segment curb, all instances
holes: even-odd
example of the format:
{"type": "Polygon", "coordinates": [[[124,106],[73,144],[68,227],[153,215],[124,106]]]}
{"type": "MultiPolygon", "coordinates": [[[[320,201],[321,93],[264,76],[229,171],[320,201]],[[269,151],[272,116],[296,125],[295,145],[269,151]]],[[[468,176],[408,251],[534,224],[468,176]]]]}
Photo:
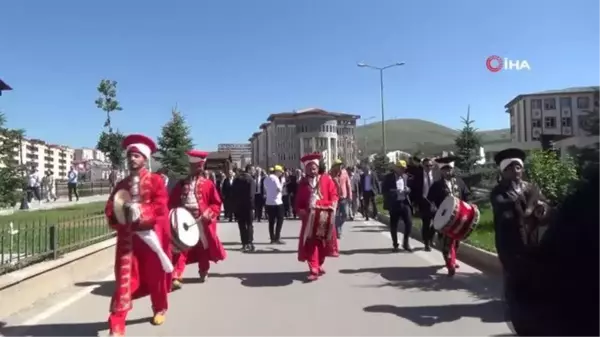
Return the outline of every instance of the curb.
{"type": "Polygon", "coordinates": [[[63,290],[71,286],[75,283],[87,281],[89,277],[97,274],[99,270],[108,268],[114,263],[114,249],[116,242],[116,238],[112,238],[67,254],[55,260],[40,263],[0,276],[0,317],[7,317],[32,306],[38,301],[63,290]]]}
{"type": "MultiPolygon", "coordinates": [[[[502,275],[502,268],[497,255],[468,244],[461,241],[457,256],[457,259],[487,274],[498,275],[502,275]]],[[[389,227],[389,216],[380,214],[377,216],[377,220],[389,227]]],[[[413,230],[410,237],[421,242],[422,242],[421,230],[415,231],[413,230]]],[[[402,226],[399,226],[399,232],[403,232],[402,226]]],[[[433,249],[439,250],[434,246],[433,249]]]]}

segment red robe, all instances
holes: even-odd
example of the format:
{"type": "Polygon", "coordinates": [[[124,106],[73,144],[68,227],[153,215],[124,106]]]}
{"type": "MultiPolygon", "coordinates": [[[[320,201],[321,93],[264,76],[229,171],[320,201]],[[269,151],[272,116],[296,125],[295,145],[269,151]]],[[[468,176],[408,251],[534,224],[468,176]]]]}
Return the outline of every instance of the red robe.
{"type": "Polygon", "coordinates": [[[150,294],[154,313],[165,311],[168,307],[167,298],[171,282],[171,275],[164,272],[158,257],[145,242],[135,234],[135,230],[153,229],[158,237],[164,251],[170,258],[171,254],[171,237],[168,216],[168,193],[161,177],[142,168],[140,172],[140,184],[139,188],[141,212],[140,220],[131,225],[122,225],[118,223],[114,215],[113,202],[115,193],[122,189],[130,190],[131,176],[118,182],[107,202],[105,209],[107,221],[111,228],[117,231],[117,239],[114,271],[116,283],[115,290],[111,302],[109,324],[112,331],[123,332],[125,324],[126,314],[132,307],[132,300],[150,294]]]}
{"type": "Polygon", "coordinates": [[[319,203],[321,207],[328,207],[333,209],[330,227],[330,233],[326,239],[316,238],[313,234],[304,235],[307,228],[310,211],[310,201],[312,196],[313,190],[306,177],[301,180],[297,189],[295,205],[297,215],[302,213],[301,219],[302,223],[299,240],[298,255],[299,262],[308,262],[312,273],[324,263],[325,257],[338,257],[339,253],[336,229],[334,223],[335,213],[339,197],[336,186],[332,178],[328,174],[324,174],[319,177],[318,187],[320,196],[319,203]]]}
{"type": "Polygon", "coordinates": [[[204,232],[208,247],[204,247],[201,242],[186,252],[174,254],[174,278],[180,279],[183,274],[186,265],[197,262],[200,274],[206,274],[210,267],[209,261],[216,262],[226,259],[226,252],[218,237],[217,230],[217,218],[220,214],[222,202],[216,187],[212,181],[203,177],[198,177],[195,191],[190,191],[190,184],[189,179],[180,180],[173,189],[170,195],[169,204],[169,208],[184,207],[185,197],[188,193],[194,193],[198,204],[198,211],[202,214],[209,216],[210,220],[204,222],[201,228],[204,232]]]}

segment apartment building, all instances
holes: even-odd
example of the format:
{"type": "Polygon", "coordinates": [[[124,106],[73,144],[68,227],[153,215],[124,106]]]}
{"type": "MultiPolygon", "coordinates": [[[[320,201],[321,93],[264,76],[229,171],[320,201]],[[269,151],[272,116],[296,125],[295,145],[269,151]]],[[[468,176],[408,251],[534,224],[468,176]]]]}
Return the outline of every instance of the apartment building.
{"type": "Polygon", "coordinates": [[[272,114],[268,117],[267,122],[260,125],[260,131],[254,133],[249,139],[251,150],[252,163],[264,168],[279,164],[289,168],[300,168],[300,158],[305,154],[313,152],[327,152],[326,162],[330,164],[337,158],[343,159],[347,165],[354,165],[358,160],[358,153],[355,138],[356,121],[360,116],[346,113],[332,112],[317,108],[310,108],[291,112],[287,112],[272,114]]]}
{"type": "Polygon", "coordinates": [[[231,144],[218,144],[217,149],[218,152],[229,152],[232,159],[232,163],[235,167],[242,168],[251,161],[252,153],[252,145],[249,143],[233,143],[231,144]]]}
{"type": "Polygon", "coordinates": [[[30,168],[34,167],[43,173],[48,171],[52,171],[56,179],[65,179],[74,159],[74,150],[68,147],[46,143],[42,140],[36,139],[27,139],[23,138],[15,157],[15,162],[30,168]]]}
{"type": "Polygon", "coordinates": [[[74,149],[74,160],[79,162],[84,161],[91,161],[91,160],[104,162],[108,161],[106,155],[102,152],[96,149],[90,148],[77,148],[79,149],[74,149]]]}
{"type": "Polygon", "coordinates": [[[510,126],[512,143],[524,149],[540,148],[543,135],[555,141],[573,137],[588,137],[582,126],[587,122],[588,111],[593,111],[598,105],[599,86],[577,87],[518,95],[505,106],[507,112],[510,116],[510,126]]]}

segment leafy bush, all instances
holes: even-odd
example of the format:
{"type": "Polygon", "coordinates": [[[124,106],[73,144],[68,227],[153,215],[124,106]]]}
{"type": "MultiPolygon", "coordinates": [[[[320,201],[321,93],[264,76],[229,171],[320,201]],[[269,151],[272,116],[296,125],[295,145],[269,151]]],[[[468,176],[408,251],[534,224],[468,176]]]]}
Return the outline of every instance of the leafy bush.
{"type": "Polygon", "coordinates": [[[559,203],[572,191],[573,185],[578,179],[577,166],[573,159],[568,156],[561,160],[555,151],[549,150],[537,150],[532,152],[526,163],[526,171],[529,180],[537,185],[541,190],[545,197],[554,203],[559,203]]]}

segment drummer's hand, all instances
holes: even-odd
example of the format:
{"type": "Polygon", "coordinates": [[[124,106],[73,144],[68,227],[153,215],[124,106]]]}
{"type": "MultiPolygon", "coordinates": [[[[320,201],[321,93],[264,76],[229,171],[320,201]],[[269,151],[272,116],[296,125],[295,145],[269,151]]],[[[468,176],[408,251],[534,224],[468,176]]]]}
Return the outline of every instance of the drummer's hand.
{"type": "Polygon", "coordinates": [[[139,203],[131,203],[127,205],[128,210],[129,209],[131,221],[133,222],[137,222],[141,217],[141,208],[139,203]]]}

